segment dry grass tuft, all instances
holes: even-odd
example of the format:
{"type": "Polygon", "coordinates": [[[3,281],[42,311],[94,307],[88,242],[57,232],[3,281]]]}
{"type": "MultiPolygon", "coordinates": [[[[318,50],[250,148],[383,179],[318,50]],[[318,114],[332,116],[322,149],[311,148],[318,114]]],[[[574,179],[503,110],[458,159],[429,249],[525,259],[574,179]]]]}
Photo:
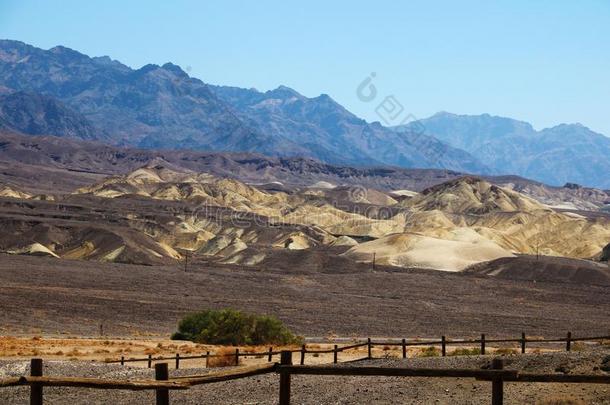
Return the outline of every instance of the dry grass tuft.
{"type": "Polygon", "coordinates": [[[431,346],[427,347],[420,350],[419,357],[436,357],[440,355],[440,350],[435,347],[431,346]]]}
{"type": "Polygon", "coordinates": [[[583,351],[586,349],[586,345],[582,342],[573,342],[571,345],[571,350],[574,351],[583,351]]]}
{"type": "Polygon", "coordinates": [[[482,354],[480,348],[458,348],[453,351],[449,353],[449,356],[464,356],[478,355],[482,354]]]}
{"type": "Polygon", "coordinates": [[[516,349],[513,348],[503,347],[495,350],[495,354],[502,355],[513,355],[518,353],[516,349]]]}
{"type": "Polygon", "coordinates": [[[208,367],[212,368],[219,367],[224,367],[235,366],[239,364],[236,364],[235,349],[230,347],[223,347],[218,349],[213,354],[216,356],[208,358],[208,367]]]}
{"type": "Polygon", "coordinates": [[[551,397],[553,398],[548,398],[538,402],[537,403],[536,405],[585,405],[585,402],[582,401],[578,399],[561,397],[551,397]]]}

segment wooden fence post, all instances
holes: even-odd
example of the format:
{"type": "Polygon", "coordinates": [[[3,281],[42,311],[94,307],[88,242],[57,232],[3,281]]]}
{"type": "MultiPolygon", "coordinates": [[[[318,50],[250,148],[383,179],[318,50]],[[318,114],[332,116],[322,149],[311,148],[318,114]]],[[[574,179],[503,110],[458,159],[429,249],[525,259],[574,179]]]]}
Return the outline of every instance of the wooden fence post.
{"type": "Polygon", "coordinates": [[[175,365],[175,369],[179,369],[180,356],[179,353],[176,353],[175,365]]]}
{"type": "Polygon", "coordinates": [[[272,357],[273,347],[269,347],[268,362],[272,362],[272,357]]]}
{"type": "Polygon", "coordinates": [[[485,334],[481,334],[481,355],[485,355],[485,334]]]}
{"type": "Polygon", "coordinates": [[[524,354],[526,353],[526,336],[525,332],[522,332],[521,341],[521,353],[524,354]]]}
{"type": "Polygon", "coordinates": [[[403,338],[402,341],[402,357],[404,360],[407,356],[406,347],[406,339],[403,338]]]}
{"type": "Polygon", "coordinates": [[[446,355],[446,338],[447,337],[443,336],[441,338],[441,352],[443,357],[447,356],[446,355]]]}
{"type": "Polygon", "coordinates": [[[368,359],[371,359],[372,357],[372,345],[371,338],[369,338],[367,339],[368,353],[368,359]]]}
{"type": "Polygon", "coordinates": [[[305,355],[306,348],[305,344],[303,344],[301,349],[301,353],[300,364],[303,365],[304,365],[305,355]]]}
{"type": "MultiPolygon", "coordinates": [[[[43,389],[42,385],[36,384],[32,384],[30,394],[30,405],[43,405],[43,389]]],[[[35,358],[31,360],[30,375],[34,377],[39,377],[43,376],[43,359],[35,358]]]]}
{"type": "Polygon", "coordinates": [[[120,365],[123,366],[124,364],[124,356],[121,356],[121,358],[120,365]]]}
{"type": "Polygon", "coordinates": [[[150,353],[148,356],[148,368],[152,368],[152,356],[150,353]]]}
{"type": "MultiPolygon", "coordinates": [[[[283,371],[280,366],[280,382],[279,405],[290,405],[290,391],[291,377],[289,372],[283,371]]],[[[292,352],[288,351],[281,351],[281,365],[292,365],[292,352]]]]}
{"type": "Polygon", "coordinates": [[[333,362],[336,364],[338,361],[338,345],[335,344],[334,346],[333,355],[333,362]]]}
{"type": "Polygon", "coordinates": [[[569,330],[567,333],[566,347],[566,351],[571,351],[571,333],[569,330]]]}
{"type": "MultiPolygon", "coordinates": [[[[492,379],[492,405],[503,405],[503,381],[502,377],[492,379]]],[[[504,363],[503,359],[496,358],[492,360],[492,369],[497,370],[503,370],[503,363],[504,363]]]]}
{"type": "Polygon", "coordinates": [[[209,368],[209,363],[210,353],[208,350],[206,353],[206,357],[205,357],[206,359],[205,368],[209,368]]]}
{"type": "Polygon", "coordinates": [[[239,364],[239,348],[236,348],[235,351],[235,366],[238,366],[239,364]]]}
{"type": "MultiPolygon", "coordinates": [[[[156,363],[155,366],[155,380],[164,381],[168,380],[169,376],[168,367],[168,363],[156,363]]],[[[165,389],[156,389],[156,405],[169,405],[169,391],[166,387],[165,389]]]]}

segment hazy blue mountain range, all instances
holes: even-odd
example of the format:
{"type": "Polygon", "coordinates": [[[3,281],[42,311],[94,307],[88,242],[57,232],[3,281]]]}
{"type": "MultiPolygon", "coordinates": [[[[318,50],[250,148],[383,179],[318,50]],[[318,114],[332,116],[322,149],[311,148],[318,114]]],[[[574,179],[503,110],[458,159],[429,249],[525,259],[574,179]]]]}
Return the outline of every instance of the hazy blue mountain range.
{"type": "Polygon", "coordinates": [[[484,164],[503,174],[514,174],[538,180],[551,185],[560,185],[571,182],[589,185],[601,188],[610,188],[610,138],[591,130],[580,124],[564,124],[537,131],[528,123],[508,118],[491,116],[487,114],[474,116],[468,115],[457,115],[443,112],[418,122],[425,128],[427,133],[446,143],[469,152],[484,164]]]}
{"type": "Polygon", "coordinates": [[[107,57],[90,57],[61,46],[46,51],[17,41],[0,40],[0,127],[34,135],[44,134],[101,141],[108,144],[154,149],[180,149],[257,152],[272,156],[302,156],[336,164],[359,166],[390,165],[411,168],[441,168],[480,174],[517,174],[553,184],[572,182],[601,187],[610,188],[610,140],[579,125],[564,125],[537,132],[529,124],[505,118],[483,116],[459,116],[441,113],[419,122],[417,127],[387,128],[377,123],[368,123],[349,112],[327,95],[308,98],[285,86],[266,92],[249,89],[210,85],[191,77],[174,64],[147,65],[139,69],[133,69],[107,57]]]}
{"type": "Polygon", "coordinates": [[[0,128],[7,129],[27,134],[38,135],[53,134],[57,136],[83,139],[88,140],[107,140],[107,133],[97,128],[81,114],[69,108],[56,99],[38,94],[19,91],[0,96],[0,128]]]}
{"type": "Polygon", "coordinates": [[[113,144],[152,148],[189,149],[219,151],[253,151],[274,156],[302,156],[320,159],[326,162],[357,165],[376,165],[387,164],[408,167],[437,167],[472,172],[488,172],[487,168],[468,154],[427,136],[409,137],[375,124],[369,124],[350,113],[326,95],[308,99],[291,90],[281,87],[274,91],[265,93],[239,89],[244,94],[233,97],[224,97],[228,91],[223,92],[189,76],[177,66],[169,63],[162,66],[150,65],[134,70],[107,57],[92,58],[64,47],[42,50],[20,42],[0,40],[0,84],[5,92],[24,91],[55,98],[84,117],[107,136],[103,140],[113,144]],[[265,99],[269,104],[278,103],[277,108],[267,112],[245,108],[256,98],[265,99]],[[261,114],[266,114],[274,122],[261,121],[261,114]],[[245,103],[231,103],[243,98],[245,103]]]}
{"type": "Polygon", "coordinates": [[[222,86],[210,86],[222,100],[231,105],[244,120],[254,121],[262,132],[272,134],[293,140],[314,153],[314,157],[328,162],[344,164],[388,164],[404,167],[441,168],[489,174],[490,170],[464,151],[450,146],[419,131],[405,131],[401,133],[391,130],[377,123],[368,123],[351,113],[326,94],[313,98],[308,98],[285,86],[264,93],[256,90],[222,86]]]}

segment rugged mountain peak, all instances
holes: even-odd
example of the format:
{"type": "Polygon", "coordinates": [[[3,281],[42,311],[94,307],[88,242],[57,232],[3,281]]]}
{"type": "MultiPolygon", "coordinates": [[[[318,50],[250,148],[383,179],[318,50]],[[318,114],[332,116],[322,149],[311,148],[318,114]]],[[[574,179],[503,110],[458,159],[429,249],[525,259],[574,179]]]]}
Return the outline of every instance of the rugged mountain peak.
{"type": "Polygon", "coordinates": [[[160,69],[160,66],[156,64],[147,64],[143,66],[135,71],[136,73],[145,74],[160,69]]]}
{"type": "Polygon", "coordinates": [[[161,68],[171,72],[177,76],[183,78],[189,78],[189,76],[181,67],[170,62],[168,62],[161,66],[161,68]]]}
{"type": "Polygon", "coordinates": [[[305,97],[292,88],[282,85],[280,85],[275,89],[265,92],[265,95],[276,98],[283,98],[281,99],[294,98],[303,99],[305,97]]]}
{"type": "Polygon", "coordinates": [[[131,70],[129,67],[123,64],[118,61],[112,59],[108,56],[102,56],[98,57],[92,57],[91,60],[95,63],[99,65],[122,70],[131,70]]]}
{"type": "Polygon", "coordinates": [[[575,182],[600,188],[609,188],[610,178],[605,174],[610,172],[610,138],[594,132],[580,124],[564,124],[537,131],[528,123],[508,118],[493,116],[485,114],[476,116],[441,113],[427,119],[420,120],[419,124],[425,128],[427,133],[452,146],[466,151],[489,167],[500,173],[513,174],[538,180],[550,185],[559,186],[567,182],[575,182]]]}
{"type": "Polygon", "coordinates": [[[579,184],[575,183],[570,183],[568,182],[562,187],[565,188],[573,190],[578,190],[583,188],[584,187],[579,184]]]}
{"type": "Polygon", "coordinates": [[[70,48],[63,46],[59,45],[49,49],[49,52],[58,55],[75,58],[84,59],[89,59],[89,57],[77,51],[70,48]]]}
{"type": "Polygon", "coordinates": [[[591,135],[592,134],[600,136],[604,136],[591,130],[591,129],[580,123],[564,123],[552,127],[544,129],[539,133],[543,135],[548,134],[552,134],[555,136],[559,136],[564,137],[568,139],[577,140],[582,139],[591,135]]]}
{"type": "Polygon", "coordinates": [[[325,93],[323,93],[318,96],[312,99],[313,100],[327,104],[339,104],[327,94],[325,93]]]}

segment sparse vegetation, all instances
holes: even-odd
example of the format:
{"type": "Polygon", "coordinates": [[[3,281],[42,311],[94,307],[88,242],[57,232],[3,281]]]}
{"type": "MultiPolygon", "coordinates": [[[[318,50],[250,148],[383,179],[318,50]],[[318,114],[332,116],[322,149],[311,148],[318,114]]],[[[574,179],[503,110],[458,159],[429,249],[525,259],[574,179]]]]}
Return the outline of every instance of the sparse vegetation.
{"type": "Polygon", "coordinates": [[[303,340],[296,336],[279,320],[273,316],[249,314],[233,309],[225,309],[221,310],[208,310],[188,315],[180,321],[178,331],[171,336],[173,340],[188,340],[199,343],[241,345],[276,344],[299,344],[303,340]]]}
{"type": "Polygon", "coordinates": [[[440,351],[435,347],[431,346],[424,348],[422,348],[419,354],[420,357],[436,357],[440,355],[440,351]]]}
{"type": "Polygon", "coordinates": [[[207,364],[209,368],[235,366],[240,364],[236,360],[235,351],[230,348],[226,347],[224,348],[219,348],[214,354],[214,356],[208,358],[207,364]]]}
{"type": "Polygon", "coordinates": [[[479,355],[482,353],[481,352],[480,348],[458,348],[453,351],[449,353],[449,356],[460,356],[475,355],[479,355]]]}
{"type": "Polygon", "coordinates": [[[552,397],[554,398],[550,398],[537,402],[537,405],[585,405],[585,402],[582,401],[578,399],[561,397],[552,397]]]}
{"type": "Polygon", "coordinates": [[[499,348],[495,350],[495,354],[502,355],[513,355],[518,353],[516,349],[507,347],[502,347],[504,348],[499,348]]]}
{"type": "Polygon", "coordinates": [[[586,349],[586,347],[584,343],[582,342],[573,342],[571,346],[571,350],[574,351],[582,351],[586,349]]]}

